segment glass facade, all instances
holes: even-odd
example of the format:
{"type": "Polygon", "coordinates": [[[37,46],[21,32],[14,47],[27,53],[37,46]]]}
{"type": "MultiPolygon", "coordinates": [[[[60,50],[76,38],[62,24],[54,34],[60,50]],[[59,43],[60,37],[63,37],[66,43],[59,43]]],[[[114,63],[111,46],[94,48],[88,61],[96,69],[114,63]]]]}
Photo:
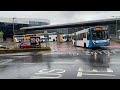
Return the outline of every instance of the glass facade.
{"type": "MultiPolygon", "coordinates": [[[[11,38],[12,38],[13,34],[13,23],[0,22],[0,31],[2,31],[6,37],[11,38]]],[[[25,24],[16,24],[15,22],[14,27],[15,34],[17,31],[17,33],[21,33],[22,32],[18,30],[22,27],[27,27],[29,25],[25,24]]]]}
{"type": "Polygon", "coordinates": [[[29,26],[38,26],[45,25],[49,25],[49,23],[45,22],[39,22],[33,21],[29,21],[29,26]]]}
{"type": "MultiPolygon", "coordinates": [[[[14,33],[17,34],[24,34],[24,30],[20,30],[20,28],[24,27],[35,26],[47,25],[50,23],[42,22],[31,22],[28,24],[26,24],[14,23],[14,33]]],[[[0,31],[2,31],[3,32],[5,37],[10,38],[14,37],[13,36],[13,23],[1,22],[0,23],[0,31]]]]}

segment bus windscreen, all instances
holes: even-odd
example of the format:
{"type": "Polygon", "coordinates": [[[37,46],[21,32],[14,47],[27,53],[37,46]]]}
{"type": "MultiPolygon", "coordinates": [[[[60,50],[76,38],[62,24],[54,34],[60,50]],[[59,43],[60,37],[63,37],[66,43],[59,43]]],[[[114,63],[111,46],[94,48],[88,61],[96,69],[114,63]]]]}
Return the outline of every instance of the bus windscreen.
{"type": "Polygon", "coordinates": [[[97,31],[93,31],[92,39],[95,40],[105,40],[109,38],[108,31],[106,30],[101,30],[97,31]]]}

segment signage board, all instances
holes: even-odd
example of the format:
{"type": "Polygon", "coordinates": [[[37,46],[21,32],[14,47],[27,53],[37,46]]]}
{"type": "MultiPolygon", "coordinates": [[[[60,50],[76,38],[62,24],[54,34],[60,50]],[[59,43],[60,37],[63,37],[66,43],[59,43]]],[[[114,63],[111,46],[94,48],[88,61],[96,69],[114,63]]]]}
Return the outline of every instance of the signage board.
{"type": "Polygon", "coordinates": [[[30,41],[31,47],[34,47],[32,48],[36,47],[40,47],[41,46],[40,43],[40,37],[30,37],[30,41]]]}

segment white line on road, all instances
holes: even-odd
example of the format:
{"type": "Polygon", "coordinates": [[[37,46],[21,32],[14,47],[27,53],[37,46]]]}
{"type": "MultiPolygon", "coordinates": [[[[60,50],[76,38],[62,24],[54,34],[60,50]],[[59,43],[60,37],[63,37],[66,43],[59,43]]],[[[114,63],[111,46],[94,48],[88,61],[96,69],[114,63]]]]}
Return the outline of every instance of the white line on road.
{"type": "Polygon", "coordinates": [[[78,71],[83,71],[82,67],[81,69],[80,67],[78,71]]]}
{"type": "Polygon", "coordinates": [[[64,73],[66,71],[62,69],[54,69],[48,72],[52,72],[57,71],[56,73],[64,73]]]}
{"type": "Polygon", "coordinates": [[[118,54],[114,51],[111,51],[115,54],[118,54]]]}
{"type": "Polygon", "coordinates": [[[116,76],[112,74],[89,74],[85,73],[81,75],[91,75],[102,76],[116,76]]]}
{"type": "Polygon", "coordinates": [[[110,64],[120,64],[120,62],[110,62],[110,64]]]}
{"type": "Polygon", "coordinates": [[[55,77],[51,77],[39,76],[33,76],[29,79],[57,79],[61,77],[62,76],[55,77]]]}
{"type": "Polygon", "coordinates": [[[116,75],[110,74],[90,74],[86,73],[78,72],[77,77],[82,77],[84,75],[97,76],[114,76],[116,75]]]}
{"type": "Polygon", "coordinates": [[[0,65],[4,65],[5,64],[13,61],[13,59],[9,59],[7,60],[6,58],[6,61],[2,63],[0,63],[0,65]]]}
{"type": "Polygon", "coordinates": [[[76,62],[49,62],[47,63],[56,64],[74,64],[76,62]]]}
{"type": "Polygon", "coordinates": [[[55,72],[58,73],[64,73],[66,71],[62,69],[55,69],[48,71],[47,69],[43,69],[39,71],[38,72],[42,74],[43,72],[44,74],[47,73],[55,72]]]}
{"type": "Polygon", "coordinates": [[[94,72],[100,72],[96,69],[91,70],[94,72]]]}
{"type": "Polygon", "coordinates": [[[80,67],[78,71],[83,72],[113,72],[113,70],[109,68],[108,67],[106,71],[98,71],[97,69],[89,70],[84,70],[81,68],[80,67]]]}
{"type": "Polygon", "coordinates": [[[109,68],[107,68],[107,72],[113,72],[113,70],[109,68]]]}
{"type": "Polygon", "coordinates": [[[75,62],[47,62],[39,63],[40,62],[36,63],[20,63],[23,64],[29,65],[30,64],[30,65],[35,64],[44,64],[48,63],[53,64],[75,64],[75,62]]]}
{"type": "Polygon", "coordinates": [[[82,72],[78,72],[77,77],[82,77],[82,72]]]}

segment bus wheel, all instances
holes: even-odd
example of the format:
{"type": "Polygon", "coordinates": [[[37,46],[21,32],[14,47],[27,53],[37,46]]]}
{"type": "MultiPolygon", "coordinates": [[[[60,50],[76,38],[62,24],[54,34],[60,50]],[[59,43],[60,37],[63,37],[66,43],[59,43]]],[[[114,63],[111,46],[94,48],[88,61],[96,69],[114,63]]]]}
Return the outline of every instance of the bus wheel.
{"type": "Polygon", "coordinates": [[[84,48],[86,48],[86,43],[84,43],[84,48]]]}

